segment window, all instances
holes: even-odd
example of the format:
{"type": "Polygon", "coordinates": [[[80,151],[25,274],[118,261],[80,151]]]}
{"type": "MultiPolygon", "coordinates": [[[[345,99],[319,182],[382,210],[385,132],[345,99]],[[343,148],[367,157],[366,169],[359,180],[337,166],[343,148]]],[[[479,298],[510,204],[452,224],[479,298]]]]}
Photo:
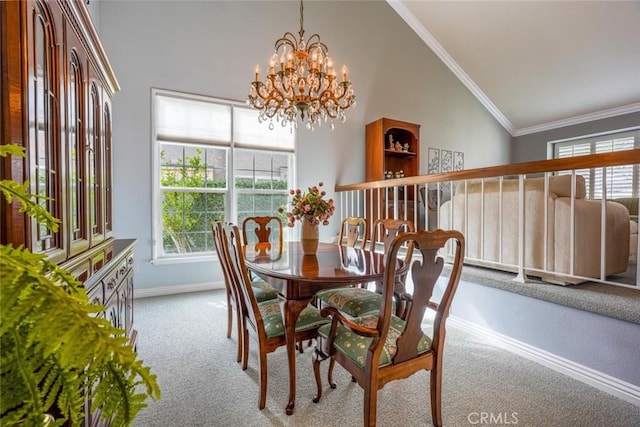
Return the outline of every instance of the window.
{"type": "Polygon", "coordinates": [[[259,123],[257,112],[240,103],[202,96],[152,89],[152,98],[154,161],[154,259],[191,257],[212,254],[214,250],[211,229],[211,221],[222,220],[240,224],[245,217],[256,215],[274,215],[279,207],[287,203],[288,189],[294,187],[293,175],[295,135],[287,128],[268,130],[268,123],[259,123]]]}
{"type": "MultiPolygon", "coordinates": [[[[640,148],[640,128],[633,128],[625,130],[567,140],[551,142],[553,153],[553,158],[563,158],[584,155],[602,153],[640,148]]],[[[575,171],[585,177],[587,197],[593,199],[601,199],[603,195],[603,178],[606,183],[605,198],[638,197],[638,181],[639,167],[635,165],[626,165],[606,168],[606,175],[603,175],[603,168],[581,169],[575,171]]]]}

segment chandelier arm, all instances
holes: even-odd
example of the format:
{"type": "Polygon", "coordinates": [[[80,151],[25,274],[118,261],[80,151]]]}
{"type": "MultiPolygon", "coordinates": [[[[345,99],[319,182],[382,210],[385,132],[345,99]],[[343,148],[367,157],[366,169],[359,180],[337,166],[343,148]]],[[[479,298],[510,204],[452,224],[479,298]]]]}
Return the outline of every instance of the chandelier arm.
{"type": "Polygon", "coordinates": [[[291,47],[294,51],[298,50],[298,42],[295,37],[291,32],[286,32],[283,36],[275,42],[275,48],[276,52],[284,45],[291,47]]]}
{"type": "Polygon", "coordinates": [[[307,41],[307,51],[311,53],[313,49],[320,48],[322,51],[324,55],[328,55],[328,48],[325,44],[320,41],[320,36],[317,34],[313,34],[307,41]],[[313,40],[316,39],[315,41],[313,40]]]}

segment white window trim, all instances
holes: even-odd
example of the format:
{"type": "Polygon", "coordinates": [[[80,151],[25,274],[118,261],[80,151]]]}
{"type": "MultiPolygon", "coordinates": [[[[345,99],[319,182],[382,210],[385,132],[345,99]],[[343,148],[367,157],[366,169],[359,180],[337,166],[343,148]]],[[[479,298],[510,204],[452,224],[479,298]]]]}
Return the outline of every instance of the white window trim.
{"type": "MultiPolygon", "coordinates": [[[[193,99],[202,101],[230,105],[232,112],[234,108],[248,108],[244,102],[156,88],[151,88],[151,140],[152,148],[151,153],[152,177],[152,219],[150,223],[152,240],[152,255],[150,263],[156,265],[203,262],[210,262],[218,259],[217,253],[205,253],[160,255],[159,244],[162,240],[161,210],[162,204],[160,199],[161,191],[159,184],[160,172],[160,145],[156,130],[156,103],[159,95],[172,97],[193,99]]],[[[292,188],[296,188],[297,184],[296,170],[295,166],[298,142],[295,134],[293,150],[266,149],[262,147],[254,147],[248,144],[236,144],[233,135],[233,112],[231,117],[232,140],[228,143],[224,142],[198,141],[190,140],[181,144],[194,143],[227,148],[227,185],[225,203],[225,218],[237,218],[237,205],[230,202],[235,200],[234,170],[235,172],[233,150],[236,148],[263,151],[269,153],[290,153],[292,157],[289,173],[292,188]]],[[[170,142],[163,139],[162,142],[170,142]]]]}

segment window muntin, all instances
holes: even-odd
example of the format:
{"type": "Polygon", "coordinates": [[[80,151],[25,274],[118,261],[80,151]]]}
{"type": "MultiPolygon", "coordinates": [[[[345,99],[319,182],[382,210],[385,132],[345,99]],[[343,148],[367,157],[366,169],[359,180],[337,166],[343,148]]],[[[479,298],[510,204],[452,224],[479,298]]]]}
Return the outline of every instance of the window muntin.
{"type": "Polygon", "coordinates": [[[255,215],[275,215],[280,206],[286,204],[289,188],[293,188],[293,171],[295,134],[269,130],[266,123],[258,123],[256,111],[236,102],[202,96],[152,89],[154,156],[154,259],[191,257],[212,254],[214,250],[211,232],[211,221],[222,220],[240,224],[245,217],[255,215]]]}
{"type": "Polygon", "coordinates": [[[239,224],[248,216],[274,216],[279,208],[287,203],[289,184],[289,172],[292,168],[291,162],[292,158],[290,154],[254,150],[235,149],[234,181],[237,198],[237,219],[239,224]]]}
{"type": "MultiPolygon", "coordinates": [[[[553,158],[564,158],[592,154],[596,154],[640,148],[640,128],[632,128],[627,130],[555,142],[551,142],[553,149],[553,158]]],[[[612,199],[626,197],[637,197],[639,192],[638,183],[639,165],[624,165],[606,168],[606,179],[605,198],[612,199]]],[[[601,199],[603,195],[603,168],[578,169],[575,174],[580,174],[585,178],[587,197],[593,199],[601,199]]]]}

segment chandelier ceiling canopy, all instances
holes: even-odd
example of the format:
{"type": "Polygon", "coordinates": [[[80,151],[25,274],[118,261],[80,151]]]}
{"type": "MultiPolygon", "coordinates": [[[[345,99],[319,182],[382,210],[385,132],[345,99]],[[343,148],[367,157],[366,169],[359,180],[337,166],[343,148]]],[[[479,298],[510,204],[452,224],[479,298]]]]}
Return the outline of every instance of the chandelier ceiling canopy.
{"type": "Polygon", "coordinates": [[[274,129],[273,119],[285,126],[289,124],[292,129],[297,127],[298,114],[308,130],[312,130],[323,122],[329,121],[332,131],[334,127],[334,119],[346,122],[345,110],[356,104],[354,91],[348,78],[347,67],[343,65],[341,72],[341,81],[338,80],[332,58],[328,54],[328,47],[321,42],[318,34],[314,34],[305,42],[303,24],[303,4],[300,0],[300,28],[298,40],[292,33],[288,32],[275,42],[275,53],[271,56],[265,82],[261,81],[259,64],[255,70],[255,80],[251,84],[250,92],[246,102],[259,111],[259,122],[270,120],[269,128],[274,129]]]}

